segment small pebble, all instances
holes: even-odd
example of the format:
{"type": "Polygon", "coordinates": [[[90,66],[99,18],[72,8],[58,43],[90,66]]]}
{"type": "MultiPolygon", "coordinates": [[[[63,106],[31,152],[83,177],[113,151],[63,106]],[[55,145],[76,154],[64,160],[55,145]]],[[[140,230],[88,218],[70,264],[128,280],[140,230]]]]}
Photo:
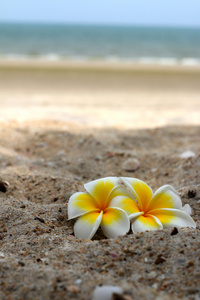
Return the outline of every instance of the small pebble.
{"type": "Polygon", "coordinates": [[[193,261],[189,261],[186,267],[189,268],[189,267],[193,267],[194,266],[194,262],[193,261]]]}
{"type": "Polygon", "coordinates": [[[76,285],[78,285],[82,283],[82,279],[77,279],[75,282],[76,285]]]}
{"type": "Polygon", "coordinates": [[[102,161],[102,157],[103,156],[97,155],[95,159],[97,161],[102,161]]]}
{"type": "Polygon", "coordinates": [[[178,230],[175,226],[171,232],[171,235],[175,235],[178,234],[178,230]]]}
{"type": "Polygon", "coordinates": [[[116,258],[119,256],[115,253],[112,252],[110,253],[111,257],[116,258]]]}
{"type": "Polygon", "coordinates": [[[195,157],[195,153],[192,151],[189,150],[184,152],[180,155],[180,158],[187,159],[188,158],[195,157]]]}
{"type": "Polygon", "coordinates": [[[163,274],[159,276],[158,279],[161,280],[165,279],[165,275],[163,274]]]}
{"type": "Polygon", "coordinates": [[[3,252],[0,252],[0,258],[5,258],[5,256],[3,252]]]}
{"type": "Polygon", "coordinates": [[[37,220],[41,222],[41,223],[45,223],[44,219],[36,216],[34,219],[35,220],[37,220]]]}
{"type": "Polygon", "coordinates": [[[196,191],[192,189],[191,188],[188,192],[188,198],[194,198],[196,195],[196,191]]]}
{"type": "Polygon", "coordinates": [[[185,262],[185,259],[184,258],[181,258],[177,259],[177,262],[185,262]]]}
{"type": "Polygon", "coordinates": [[[112,300],[134,300],[128,295],[122,295],[117,293],[113,293],[112,298],[112,300]]]}
{"type": "Polygon", "coordinates": [[[107,155],[109,156],[107,157],[113,157],[114,155],[114,153],[113,152],[109,152],[107,155]]]}
{"type": "Polygon", "coordinates": [[[75,294],[80,292],[80,288],[74,285],[71,285],[67,287],[67,291],[70,292],[75,293],[75,294]]]}
{"type": "Polygon", "coordinates": [[[19,261],[18,264],[19,266],[24,267],[25,265],[26,264],[22,261],[19,261]]]}
{"type": "Polygon", "coordinates": [[[157,289],[158,287],[158,283],[154,283],[152,286],[152,288],[157,289]]]}
{"type": "Polygon", "coordinates": [[[6,193],[7,191],[7,187],[8,189],[9,183],[8,182],[1,179],[0,180],[0,192],[6,193]]]}
{"type": "Polygon", "coordinates": [[[132,172],[136,171],[139,167],[140,166],[140,162],[135,158],[130,158],[125,161],[124,162],[122,165],[122,169],[128,172],[132,172]]]}
{"type": "Polygon", "coordinates": [[[40,148],[45,147],[48,145],[44,142],[42,142],[38,144],[39,149],[40,148]]]}
{"type": "Polygon", "coordinates": [[[63,150],[61,150],[57,152],[56,155],[57,156],[66,156],[66,152],[63,150]]]}
{"type": "Polygon", "coordinates": [[[155,264],[160,264],[166,261],[166,258],[161,254],[159,254],[156,259],[155,262],[155,264]]]}
{"type": "Polygon", "coordinates": [[[148,275],[149,279],[153,279],[157,277],[157,273],[155,271],[151,271],[148,275]]]}
{"type": "Polygon", "coordinates": [[[111,300],[114,293],[118,294],[122,294],[122,289],[120,287],[116,286],[100,286],[102,287],[97,287],[95,288],[92,300],[111,300]]]}
{"type": "Polygon", "coordinates": [[[117,273],[119,276],[123,276],[124,274],[124,269],[123,268],[119,268],[117,271],[117,273]]]}

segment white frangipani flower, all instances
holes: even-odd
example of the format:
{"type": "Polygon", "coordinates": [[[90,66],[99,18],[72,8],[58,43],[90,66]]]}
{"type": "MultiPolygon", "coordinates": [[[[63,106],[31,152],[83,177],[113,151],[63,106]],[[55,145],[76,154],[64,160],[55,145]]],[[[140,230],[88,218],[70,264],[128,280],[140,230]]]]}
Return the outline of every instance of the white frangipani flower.
{"type": "Polygon", "coordinates": [[[129,230],[130,226],[130,222],[127,213],[122,209],[114,205],[110,205],[112,199],[119,195],[121,195],[121,191],[117,192],[118,182],[118,177],[108,177],[101,179],[95,180],[84,185],[87,192],[78,192],[72,195],[69,200],[68,207],[68,215],[69,219],[79,217],[74,226],[74,232],[76,237],[80,238],[91,239],[94,235],[99,227],[100,225],[106,237],[111,238],[116,237],[120,235],[125,235],[129,230]]]}
{"type": "Polygon", "coordinates": [[[111,206],[118,207],[124,210],[128,214],[131,221],[131,226],[134,233],[138,232],[142,232],[148,230],[157,230],[159,229],[177,227],[177,228],[184,227],[196,227],[195,223],[190,215],[191,213],[191,209],[189,205],[182,206],[181,200],[178,194],[171,185],[165,185],[159,188],[154,194],[149,186],[144,182],[138,179],[125,177],[120,178],[124,183],[127,188],[127,190],[120,185],[116,190],[116,195],[118,192],[119,195],[113,198],[110,203],[111,206]]]}

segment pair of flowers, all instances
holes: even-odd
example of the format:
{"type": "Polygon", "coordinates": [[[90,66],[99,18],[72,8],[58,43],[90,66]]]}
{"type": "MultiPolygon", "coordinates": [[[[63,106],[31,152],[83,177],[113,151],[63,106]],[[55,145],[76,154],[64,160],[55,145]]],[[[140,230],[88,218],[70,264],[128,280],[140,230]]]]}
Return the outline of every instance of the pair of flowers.
{"type": "Polygon", "coordinates": [[[107,177],[90,182],[84,185],[87,192],[77,192],[70,197],[68,205],[68,215],[69,219],[79,217],[74,226],[74,233],[77,238],[91,239],[94,235],[100,226],[106,237],[111,238],[126,234],[130,228],[130,222],[133,233],[142,232],[148,230],[157,230],[165,228],[179,227],[196,227],[195,223],[190,215],[191,209],[187,203],[183,208],[180,197],[171,185],[165,185],[159,188],[154,194],[149,186],[144,182],[138,179],[125,177],[120,178],[114,177],[107,177]]]}

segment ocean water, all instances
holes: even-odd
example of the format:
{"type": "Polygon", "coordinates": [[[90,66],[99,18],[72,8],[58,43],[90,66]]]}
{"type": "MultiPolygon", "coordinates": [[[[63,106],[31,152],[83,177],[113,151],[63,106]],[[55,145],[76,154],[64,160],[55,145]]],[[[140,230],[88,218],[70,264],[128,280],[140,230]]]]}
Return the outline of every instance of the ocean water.
{"type": "Polygon", "coordinates": [[[200,65],[200,28],[174,28],[115,26],[68,25],[42,24],[22,24],[0,23],[0,59],[32,59],[55,60],[82,61],[96,61],[129,62],[145,64],[165,64],[200,65]]]}

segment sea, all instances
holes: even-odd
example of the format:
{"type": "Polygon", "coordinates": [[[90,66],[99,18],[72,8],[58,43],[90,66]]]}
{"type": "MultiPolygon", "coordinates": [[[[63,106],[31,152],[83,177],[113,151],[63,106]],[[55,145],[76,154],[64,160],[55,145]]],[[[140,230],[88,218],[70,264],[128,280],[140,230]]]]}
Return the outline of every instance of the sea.
{"type": "Polygon", "coordinates": [[[92,61],[117,62],[147,64],[176,65],[182,65],[193,66],[200,65],[200,28],[151,27],[131,26],[82,25],[49,24],[11,23],[0,23],[0,59],[14,60],[35,59],[51,61],[92,61]]]}

